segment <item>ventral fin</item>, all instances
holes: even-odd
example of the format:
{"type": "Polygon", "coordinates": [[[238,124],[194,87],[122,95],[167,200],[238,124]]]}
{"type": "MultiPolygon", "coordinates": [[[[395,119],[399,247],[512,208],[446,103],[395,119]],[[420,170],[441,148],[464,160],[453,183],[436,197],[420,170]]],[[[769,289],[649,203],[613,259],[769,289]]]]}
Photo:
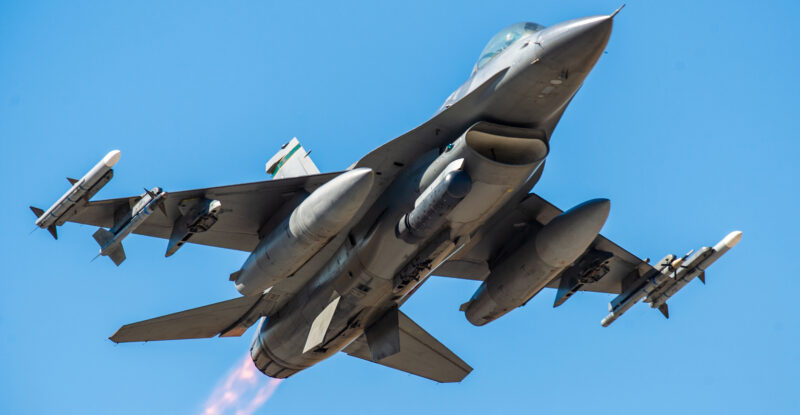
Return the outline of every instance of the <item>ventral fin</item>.
{"type": "Polygon", "coordinates": [[[327,331],[339,301],[341,297],[337,296],[319,313],[312,323],[303,351],[305,353],[315,348],[323,343],[325,335],[327,331]]]}

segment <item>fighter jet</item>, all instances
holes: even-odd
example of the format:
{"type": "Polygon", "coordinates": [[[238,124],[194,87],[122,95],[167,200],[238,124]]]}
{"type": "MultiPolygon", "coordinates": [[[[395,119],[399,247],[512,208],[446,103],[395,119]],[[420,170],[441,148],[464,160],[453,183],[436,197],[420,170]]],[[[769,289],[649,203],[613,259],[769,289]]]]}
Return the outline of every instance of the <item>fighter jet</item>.
{"type": "Polygon", "coordinates": [[[95,201],[89,199],[111,179],[120,151],[112,151],[81,179],[47,211],[35,208],[36,224],[57,236],[56,227],[72,221],[101,227],[94,235],[102,254],[119,266],[126,258],[121,241],[131,233],[167,239],[165,256],[173,256],[186,242],[250,252],[240,269],[232,270],[228,278],[242,296],[230,300],[122,326],[110,339],[115,343],[237,336],[259,323],[249,352],[256,367],[267,376],[285,379],[340,352],[439,382],[459,382],[473,369],[399,309],[432,276],[482,281],[476,292],[459,307],[469,322],[480,327],[523,305],[538,294],[554,295],[554,307],[559,307],[580,290],[615,294],[602,325],[607,326],[640,300],[668,316],[667,300],[697,276],[704,281],[704,270],[738,242],[742,232],[732,232],[712,247],[705,247],[681,257],[670,255],[655,263],[642,260],[599,234],[608,216],[611,202],[595,198],[563,211],[530,191],[541,177],[556,124],[607,46],[617,9],[613,14],[579,18],[547,27],[529,22],[510,25],[490,39],[465,83],[452,93],[429,121],[375,149],[343,171],[321,174],[297,139],[290,140],[266,165],[268,181],[173,192],[155,187],[135,197],[95,201]]]}

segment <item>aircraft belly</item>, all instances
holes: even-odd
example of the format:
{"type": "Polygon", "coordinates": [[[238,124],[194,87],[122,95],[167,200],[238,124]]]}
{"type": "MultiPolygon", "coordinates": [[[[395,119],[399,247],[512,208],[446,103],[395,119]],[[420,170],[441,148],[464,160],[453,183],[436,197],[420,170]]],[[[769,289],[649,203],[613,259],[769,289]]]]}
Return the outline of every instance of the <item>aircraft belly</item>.
{"type": "Polygon", "coordinates": [[[254,341],[252,352],[258,367],[271,376],[285,377],[311,366],[340,351],[359,336],[388,310],[402,303],[436,266],[465,244],[469,234],[505,205],[528,181],[546,156],[548,148],[539,131],[479,122],[457,138],[446,152],[418,160],[401,173],[348,234],[336,252],[289,303],[262,325],[254,341]],[[431,206],[438,210],[436,198],[446,194],[432,189],[449,188],[443,178],[457,172],[468,177],[472,187],[453,205],[442,205],[448,210],[418,216],[431,225],[416,238],[401,238],[399,223],[411,212],[431,206]]]}
{"type": "Polygon", "coordinates": [[[510,193],[510,188],[506,185],[498,185],[479,182],[473,183],[473,189],[463,202],[456,207],[449,215],[451,221],[459,224],[466,223],[478,220],[488,212],[494,211],[498,205],[505,201],[505,196],[510,193]]]}

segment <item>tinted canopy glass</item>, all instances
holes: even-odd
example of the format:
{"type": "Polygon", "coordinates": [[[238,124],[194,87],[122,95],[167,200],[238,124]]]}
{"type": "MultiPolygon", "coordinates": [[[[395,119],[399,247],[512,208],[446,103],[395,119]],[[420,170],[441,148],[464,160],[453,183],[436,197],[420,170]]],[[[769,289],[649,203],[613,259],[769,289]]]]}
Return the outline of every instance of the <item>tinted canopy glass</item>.
{"type": "Polygon", "coordinates": [[[527,22],[522,22],[510,26],[504,29],[492,37],[482,52],[477,63],[477,68],[481,68],[493,58],[524,35],[537,32],[545,28],[544,26],[535,23],[527,22]]]}

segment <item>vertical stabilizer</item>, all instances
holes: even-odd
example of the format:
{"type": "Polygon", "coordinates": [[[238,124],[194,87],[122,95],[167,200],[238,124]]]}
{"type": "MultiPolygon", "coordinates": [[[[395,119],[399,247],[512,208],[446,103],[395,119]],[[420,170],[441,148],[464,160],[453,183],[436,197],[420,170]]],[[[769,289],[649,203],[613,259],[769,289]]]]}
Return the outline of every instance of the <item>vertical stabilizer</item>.
{"type": "Polygon", "coordinates": [[[277,179],[310,175],[321,173],[309,156],[309,152],[304,149],[296,137],[282,146],[280,151],[275,154],[266,164],[266,172],[272,175],[273,179],[277,179]]]}

